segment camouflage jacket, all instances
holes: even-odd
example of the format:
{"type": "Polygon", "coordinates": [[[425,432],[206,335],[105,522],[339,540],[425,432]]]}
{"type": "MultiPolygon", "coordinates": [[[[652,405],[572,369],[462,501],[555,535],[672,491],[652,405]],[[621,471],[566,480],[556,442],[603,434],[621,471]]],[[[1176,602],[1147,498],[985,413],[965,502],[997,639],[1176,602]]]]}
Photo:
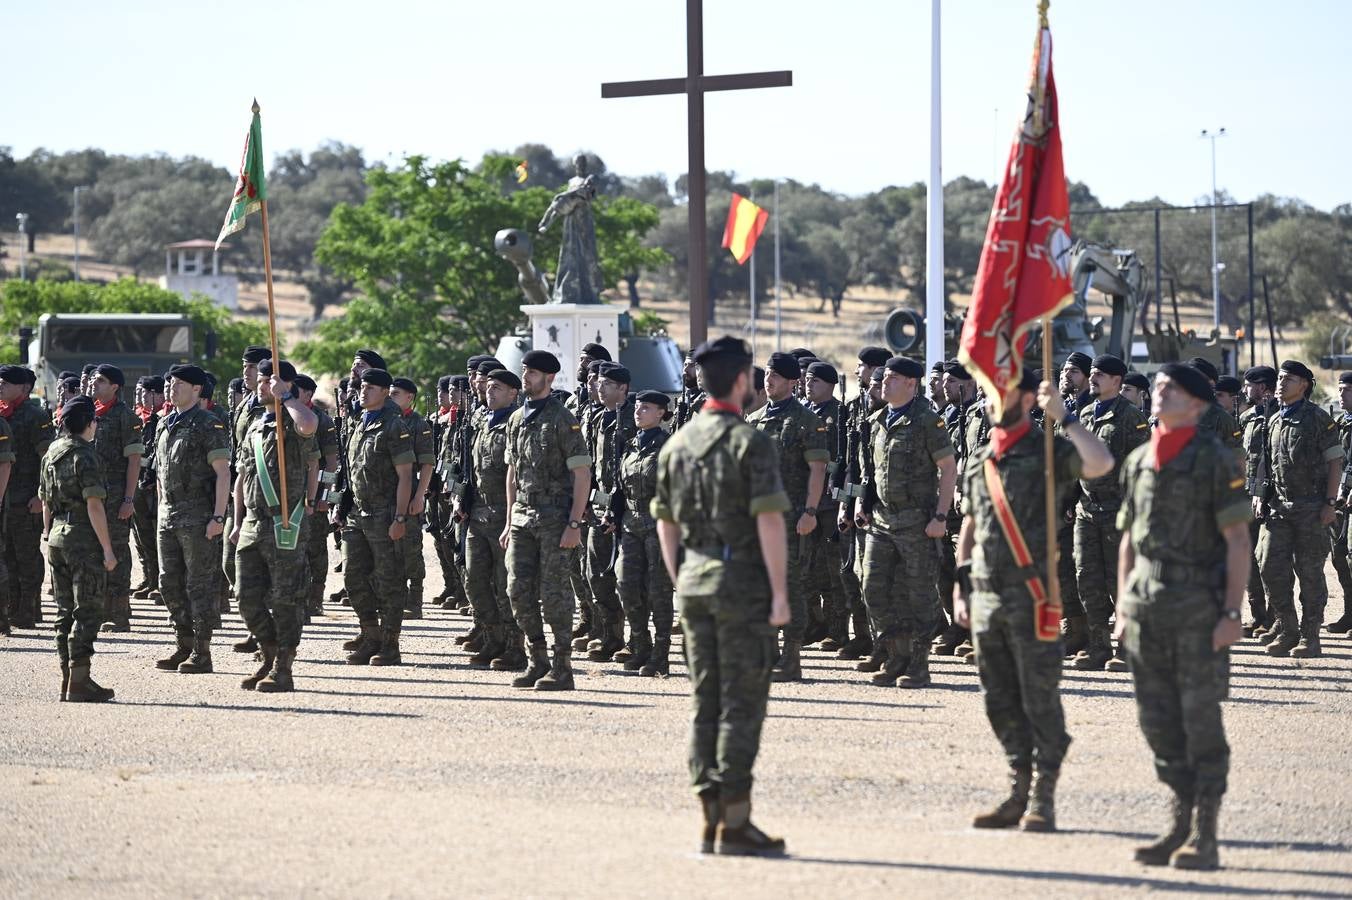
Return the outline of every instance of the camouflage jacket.
{"type": "MultiPolygon", "coordinates": [[[[747,417],[746,422],[771,439],[772,445],[776,448],[782,486],[793,505],[787,512],[802,513],[806,501],[810,474],[810,464],[814,462],[830,462],[830,442],[834,439],[826,425],[795,397],[791,396],[777,404],[769,404],[747,417]]],[[[827,492],[824,484],[823,495],[827,492]]]]}
{"type": "MultiPolygon", "coordinates": [[[[268,410],[264,414],[251,417],[237,453],[237,472],[246,515],[240,526],[239,550],[254,545],[264,538],[271,540],[273,517],[281,515],[280,505],[273,507],[267,501],[256,459],[255,440],[260,438],[268,476],[275,494],[280,498],[282,489],[277,448],[276,427],[273,410],[268,410]]],[[[290,417],[284,408],[283,412],[286,465],[286,501],[289,514],[306,502],[308,465],[316,457],[316,444],[313,437],[302,437],[296,431],[290,417]]]]}
{"type": "Polygon", "coordinates": [[[335,458],[340,454],[337,426],[333,417],[328,414],[325,410],[312,406],[311,410],[316,416],[318,423],[313,440],[322,462],[331,456],[335,458]]]}
{"type": "Polygon", "coordinates": [[[954,455],[944,421],[923,398],[917,397],[904,415],[887,426],[888,406],[871,416],[872,431],[866,464],[870,488],[866,497],[865,507],[875,525],[885,531],[926,525],[937,507],[939,475],[937,463],[954,455]]]}
{"type": "Polygon", "coordinates": [[[119,505],[126,490],[126,478],[130,456],[144,456],[143,423],[125,402],[119,400],[97,418],[98,425],[94,441],[95,450],[99,458],[105,487],[110,501],[115,500],[119,505]]]}
{"type": "MultiPolygon", "coordinates": [[[[14,443],[8,421],[0,416],[0,464],[13,464],[16,458],[14,450],[14,443]]],[[[0,511],[4,510],[4,495],[0,495],[0,511]]]]}
{"type": "Polygon", "coordinates": [[[604,515],[610,509],[610,497],[619,489],[619,476],[620,460],[625,448],[637,432],[637,427],[634,421],[634,402],[627,400],[612,414],[600,408],[586,425],[589,435],[588,443],[594,460],[593,467],[598,494],[593,505],[598,515],[604,515]]]}
{"type": "MultiPolygon", "coordinates": [[[[412,435],[413,448],[415,456],[415,468],[425,465],[435,465],[437,460],[435,444],[430,423],[412,408],[402,411],[406,426],[412,435]]],[[[417,474],[415,470],[415,479],[417,474]]]]}
{"type": "Polygon", "coordinates": [[[394,516],[399,480],[396,466],[413,465],[416,461],[412,434],[398,405],[387,399],[383,407],[374,413],[368,422],[366,413],[353,425],[347,449],[347,463],[353,501],[353,514],[363,516],[394,516]]]}
{"type": "Polygon", "coordinates": [[[676,591],[691,596],[717,595],[731,603],[767,600],[771,589],[762,558],[756,518],[761,513],[786,513],[793,507],[784,489],[772,439],[732,414],[716,411],[699,413],[669,439],[658,454],[656,495],[649,506],[654,519],[678,523],[685,555],[678,573],[676,591]]]}
{"type": "Polygon", "coordinates": [[[1217,607],[1224,584],[1227,550],[1222,530],[1236,523],[1248,522],[1252,515],[1238,460],[1214,433],[1199,430],[1186,446],[1157,472],[1154,452],[1149,445],[1135,449],[1120,469],[1123,500],[1116,524],[1129,538],[1136,557],[1125,600],[1128,606],[1147,604],[1163,599],[1182,604],[1203,600],[1217,607]]]}
{"type": "Polygon", "coordinates": [[[224,426],[218,419],[199,407],[194,407],[181,414],[172,413],[161,420],[157,428],[155,456],[159,510],[159,528],[203,524],[214,510],[216,477],[213,465],[215,461],[230,458],[229,439],[224,426]]]}
{"type": "Polygon", "coordinates": [[[645,533],[655,528],[656,523],[651,514],[651,503],[657,492],[658,459],[661,450],[670,439],[670,434],[658,426],[647,432],[640,432],[629,442],[621,464],[621,483],[624,490],[626,505],[622,526],[625,531],[633,533],[645,533]],[[645,441],[643,437],[650,434],[650,438],[645,441]]]}
{"type": "Polygon", "coordinates": [[[1238,460],[1243,452],[1242,441],[1242,432],[1236,419],[1217,403],[1212,403],[1203,414],[1197,425],[1198,430],[1213,432],[1220,438],[1223,444],[1235,451],[1238,460]]]}
{"type": "Polygon", "coordinates": [[[515,472],[515,501],[511,514],[511,525],[522,527],[565,522],[571,510],[573,491],[573,471],[578,468],[589,469],[592,461],[578,421],[557,398],[551,396],[538,401],[531,401],[511,414],[507,426],[506,462],[515,472]]]}
{"type": "Polygon", "coordinates": [[[99,548],[98,540],[88,516],[87,500],[93,498],[104,499],[106,495],[100,463],[93,444],[71,434],[62,434],[49,447],[41,462],[39,493],[52,518],[49,540],[49,546],[82,550],[99,548]]]}
{"type": "Polygon", "coordinates": [[[475,433],[472,453],[476,498],[471,510],[471,516],[475,521],[504,524],[508,515],[506,486],[507,466],[506,457],[508,422],[516,407],[511,407],[501,411],[505,414],[493,425],[491,412],[475,433]]]}
{"type": "Polygon", "coordinates": [[[1251,497],[1262,497],[1266,495],[1268,476],[1266,449],[1268,419],[1278,411],[1278,404],[1275,399],[1269,398],[1245,411],[1240,418],[1242,445],[1245,457],[1246,488],[1251,497]]]}
{"type": "Polygon", "coordinates": [[[831,486],[839,468],[847,464],[847,440],[840,424],[842,416],[848,415],[845,407],[838,398],[833,396],[822,404],[807,404],[806,408],[818,418],[826,428],[825,437],[829,456],[826,474],[826,485],[817,507],[818,511],[834,511],[840,503],[832,496],[831,486]]]}
{"type": "Polygon", "coordinates": [[[1331,460],[1342,460],[1343,452],[1336,424],[1328,412],[1306,399],[1268,419],[1266,434],[1266,459],[1269,476],[1268,493],[1264,499],[1277,511],[1317,511],[1326,499],[1326,465],[1331,460]]]}
{"type": "Polygon", "coordinates": [[[8,505],[13,506],[26,504],[38,493],[40,461],[55,437],[51,418],[39,402],[33,398],[16,407],[8,421],[11,433],[12,448],[15,458],[7,491],[8,505]]]}
{"type": "Polygon", "coordinates": [[[1120,467],[1132,451],[1149,440],[1150,428],[1148,419],[1140,409],[1119,395],[1110,404],[1101,415],[1095,415],[1096,403],[1092,403],[1078,413],[1081,424],[1111,450],[1114,461],[1114,470],[1096,479],[1081,479],[1079,505],[1081,512],[1088,514],[1096,512],[1115,513],[1122,500],[1122,489],[1119,474],[1120,467]]]}

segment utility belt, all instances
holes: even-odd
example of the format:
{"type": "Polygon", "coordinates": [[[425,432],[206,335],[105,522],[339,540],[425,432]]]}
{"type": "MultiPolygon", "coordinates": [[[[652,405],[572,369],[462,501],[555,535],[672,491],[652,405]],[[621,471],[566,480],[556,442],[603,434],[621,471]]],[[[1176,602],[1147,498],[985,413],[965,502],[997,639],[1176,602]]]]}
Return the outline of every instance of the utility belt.
{"type": "Polygon", "coordinates": [[[566,509],[571,508],[572,501],[571,496],[563,496],[556,494],[551,494],[528,492],[517,492],[515,496],[515,503],[538,509],[566,509]]]}
{"type": "Polygon", "coordinates": [[[865,486],[847,481],[839,487],[832,490],[831,495],[833,499],[839,502],[844,502],[850,498],[858,499],[863,497],[865,493],[865,486]]]}
{"type": "Polygon", "coordinates": [[[1122,499],[1121,494],[1096,491],[1092,491],[1081,486],[1080,504],[1086,511],[1098,513],[1113,513],[1120,509],[1122,499]]]}
{"type": "Polygon", "coordinates": [[[1218,588],[1224,587],[1225,569],[1222,564],[1209,568],[1191,564],[1160,562],[1137,556],[1135,570],[1145,575],[1150,579],[1173,586],[1184,586],[1218,588]]]}
{"type": "Polygon", "coordinates": [[[683,548],[687,561],[718,560],[725,562],[754,562],[761,561],[762,557],[758,548],[733,548],[730,544],[717,545],[683,548]]]}

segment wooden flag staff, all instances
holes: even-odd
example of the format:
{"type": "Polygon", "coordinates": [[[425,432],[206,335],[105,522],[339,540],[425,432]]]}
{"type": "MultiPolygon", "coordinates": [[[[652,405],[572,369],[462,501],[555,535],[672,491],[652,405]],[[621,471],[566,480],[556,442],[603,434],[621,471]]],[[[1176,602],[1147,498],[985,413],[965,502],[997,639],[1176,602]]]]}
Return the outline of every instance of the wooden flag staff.
{"type": "MultiPolygon", "coordinates": [[[[274,371],[280,379],[280,366],[281,360],[278,343],[271,263],[267,200],[263,197],[260,202],[262,237],[270,346],[274,371]]],[[[287,474],[285,457],[283,409],[281,399],[274,393],[273,398],[280,492],[279,497],[282,527],[288,527],[290,523],[287,488],[287,474]]],[[[260,108],[255,98],[252,108],[254,114],[260,114],[260,108]]]]}

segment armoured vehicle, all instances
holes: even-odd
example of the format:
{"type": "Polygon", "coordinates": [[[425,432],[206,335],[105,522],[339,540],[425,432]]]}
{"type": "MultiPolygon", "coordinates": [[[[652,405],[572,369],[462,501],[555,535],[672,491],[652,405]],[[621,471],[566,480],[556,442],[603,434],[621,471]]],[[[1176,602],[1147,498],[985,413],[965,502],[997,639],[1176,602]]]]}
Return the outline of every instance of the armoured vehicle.
{"type": "MultiPolygon", "coordinates": [[[[35,334],[29,327],[21,330],[22,340],[32,339],[27,345],[27,358],[37,375],[36,394],[55,398],[58,373],[64,370],[78,371],[87,363],[110,363],[122,369],[131,385],[139,376],[166,372],[171,365],[193,361],[193,326],[189,316],[178,314],[48,314],[41,315],[35,334]]],[[[208,335],[208,358],[213,355],[214,335],[208,335]]]]}

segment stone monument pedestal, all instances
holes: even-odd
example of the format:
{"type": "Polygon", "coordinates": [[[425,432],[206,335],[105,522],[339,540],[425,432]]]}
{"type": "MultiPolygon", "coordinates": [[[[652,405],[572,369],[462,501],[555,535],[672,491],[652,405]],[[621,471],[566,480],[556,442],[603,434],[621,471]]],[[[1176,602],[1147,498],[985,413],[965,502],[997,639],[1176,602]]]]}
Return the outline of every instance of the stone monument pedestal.
{"type": "Polygon", "coordinates": [[[576,388],[577,360],[583,346],[588,343],[598,343],[609,351],[612,359],[619,360],[619,341],[618,326],[622,307],[608,304],[550,304],[525,304],[520,309],[530,319],[533,349],[551,352],[560,360],[562,367],[554,381],[554,388],[571,391],[576,388]]]}

